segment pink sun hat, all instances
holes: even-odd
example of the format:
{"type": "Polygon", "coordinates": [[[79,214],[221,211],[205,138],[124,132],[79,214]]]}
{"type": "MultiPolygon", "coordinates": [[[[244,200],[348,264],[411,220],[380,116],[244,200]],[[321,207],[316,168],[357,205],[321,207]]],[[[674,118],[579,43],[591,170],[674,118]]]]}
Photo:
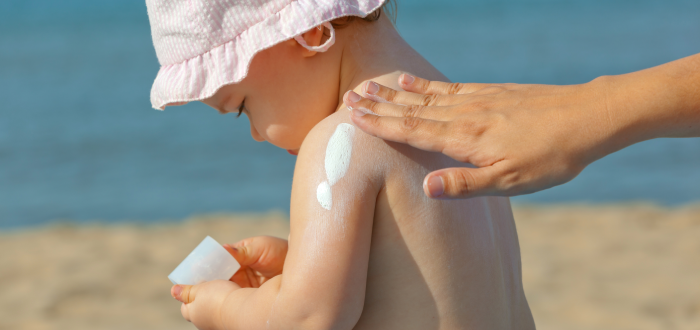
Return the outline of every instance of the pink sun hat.
{"type": "Polygon", "coordinates": [[[301,38],[296,38],[304,46],[315,51],[325,51],[333,44],[335,35],[329,21],[344,16],[354,16],[365,17],[380,7],[386,0],[146,0],[156,54],[161,66],[153,85],[150,98],[153,108],[162,110],[168,105],[201,100],[212,96],[223,86],[239,82],[246,77],[249,65],[255,54],[286,40],[294,38],[319,25],[325,25],[331,32],[331,37],[325,44],[318,47],[308,47],[301,38]]]}

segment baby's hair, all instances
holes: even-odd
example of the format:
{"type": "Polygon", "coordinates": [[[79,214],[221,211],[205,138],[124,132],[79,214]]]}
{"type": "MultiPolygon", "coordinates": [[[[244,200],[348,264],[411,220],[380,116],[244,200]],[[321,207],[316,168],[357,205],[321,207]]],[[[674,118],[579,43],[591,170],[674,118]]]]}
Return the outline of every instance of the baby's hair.
{"type": "MultiPolygon", "coordinates": [[[[361,19],[367,22],[373,22],[379,20],[383,11],[388,16],[392,22],[392,23],[396,24],[398,6],[397,5],[396,0],[387,0],[380,8],[367,15],[367,16],[361,19]]],[[[341,29],[348,26],[357,19],[361,18],[357,16],[345,16],[331,21],[331,23],[335,29],[341,29]]]]}

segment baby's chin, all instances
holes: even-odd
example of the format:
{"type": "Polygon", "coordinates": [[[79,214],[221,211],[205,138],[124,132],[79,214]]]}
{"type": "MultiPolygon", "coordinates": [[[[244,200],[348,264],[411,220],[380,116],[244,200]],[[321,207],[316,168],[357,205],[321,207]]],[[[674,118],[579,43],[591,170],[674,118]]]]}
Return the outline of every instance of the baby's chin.
{"type": "Polygon", "coordinates": [[[288,143],[274,143],[277,141],[267,141],[279,148],[286,150],[289,154],[296,156],[298,154],[300,147],[301,146],[297,145],[289,143],[289,141],[284,141],[288,143]]]}
{"type": "Polygon", "coordinates": [[[266,141],[279,148],[289,151],[295,151],[298,153],[299,148],[300,149],[304,139],[299,137],[299,135],[295,134],[275,134],[273,133],[288,133],[279,131],[277,132],[272,132],[273,134],[268,134],[266,138],[266,141]]]}

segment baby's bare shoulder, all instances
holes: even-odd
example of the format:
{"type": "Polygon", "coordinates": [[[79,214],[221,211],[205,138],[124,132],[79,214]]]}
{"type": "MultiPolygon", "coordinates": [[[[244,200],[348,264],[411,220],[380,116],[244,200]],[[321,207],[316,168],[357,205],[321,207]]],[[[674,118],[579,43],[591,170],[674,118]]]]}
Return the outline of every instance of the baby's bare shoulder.
{"type": "Polygon", "coordinates": [[[308,134],[301,146],[297,166],[304,166],[304,163],[310,162],[317,163],[326,158],[328,153],[337,153],[337,147],[348,153],[348,158],[351,162],[349,170],[356,171],[373,180],[381,180],[386,170],[385,162],[387,158],[389,149],[383,140],[369,135],[355,126],[350,119],[348,111],[341,109],[318,123],[308,134]]]}

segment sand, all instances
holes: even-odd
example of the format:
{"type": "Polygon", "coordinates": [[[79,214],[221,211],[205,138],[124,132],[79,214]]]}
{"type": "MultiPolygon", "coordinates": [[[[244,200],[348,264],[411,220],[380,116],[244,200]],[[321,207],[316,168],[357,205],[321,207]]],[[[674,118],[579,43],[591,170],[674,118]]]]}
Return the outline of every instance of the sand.
{"type": "MultiPolygon", "coordinates": [[[[575,330],[602,329],[700,329],[700,205],[671,209],[640,205],[516,207],[515,212],[522,252],[524,285],[538,328],[575,330]]],[[[166,275],[208,234],[222,243],[262,234],[287,237],[288,221],[281,213],[243,215],[215,215],[199,217],[180,222],[146,226],[131,224],[109,225],[100,224],[86,225],[55,224],[47,227],[0,233],[0,329],[195,329],[179,316],[179,303],[169,296],[170,283],[166,275]]]]}

